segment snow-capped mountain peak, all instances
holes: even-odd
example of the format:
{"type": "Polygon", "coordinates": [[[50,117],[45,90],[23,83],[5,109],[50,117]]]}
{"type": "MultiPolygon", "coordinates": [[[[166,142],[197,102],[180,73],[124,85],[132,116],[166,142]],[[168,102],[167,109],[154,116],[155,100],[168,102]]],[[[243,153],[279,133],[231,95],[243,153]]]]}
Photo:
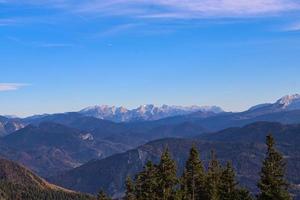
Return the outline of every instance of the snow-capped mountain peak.
{"type": "Polygon", "coordinates": [[[300,110],[300,94],[294,94],[292,95],[287,95],[281,98],[274,103],[261,104],[253,107],[248,110],[249,111],[258,111],[267,113],[274,112],[285,111],[296,110],[300,110]]]}
{"type": "Polygon", "coordinates": [[[297,104],[299,107],[300,109],[300,94],[296,94],[292,95],[287,95],[278,100],[276,103],[282,105],[283,107],[284,108],[293,107],[297,104]]]}
{"type": "Polygon", "coordinates": [[[152,104],[145,104],[147,105],[142,105],[134,109],[128,109],[124,107],[107,106],[107,105],[98,106],[94,106],[88,107],[80,111],[80,113],[85,115],[94,117],[102,119],[111,120],[117,122],[123,122],[145,120],[155,120],[178,115],[183,115],[188,114],[199,111],[206,112],[219,113],[224,111],[220,107],[214,106],[170,106],[168,105],[156,106],[152,104]]]}

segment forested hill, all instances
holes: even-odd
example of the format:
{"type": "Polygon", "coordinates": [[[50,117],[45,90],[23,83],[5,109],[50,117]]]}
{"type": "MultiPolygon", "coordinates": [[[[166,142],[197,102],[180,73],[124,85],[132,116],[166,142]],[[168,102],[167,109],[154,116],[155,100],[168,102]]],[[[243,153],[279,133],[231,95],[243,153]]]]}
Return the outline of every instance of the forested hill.
{"type": "Polygon", "coordinates": [[[43,199],[48,200],[95,200],[92,196],[81,194],[56,186],[47,182],[33,173],[29,170],[24,167],[17,164],[11,161],[4,159],[0,158],[0,200],[39,200],[43,199]]]}

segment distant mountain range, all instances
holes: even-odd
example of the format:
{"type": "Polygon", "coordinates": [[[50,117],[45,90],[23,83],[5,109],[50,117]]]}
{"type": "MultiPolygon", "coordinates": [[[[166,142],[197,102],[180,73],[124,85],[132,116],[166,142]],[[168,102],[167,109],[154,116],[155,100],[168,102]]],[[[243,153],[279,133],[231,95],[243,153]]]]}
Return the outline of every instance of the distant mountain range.
{"type": "Polygon", "coordinates": [[[106,106],[108,105],[100,106],[95,106],[89,107],[84,109],[78,112],[84,115],[116,122],[124,122],[141,121],[156,120],[164,118],[169,117],[180,115],[184,115],[196,112],[198,111],[205,112],[219,113],[224,112],[220,107],[214,106],[191,106],[187,107],[181,106],[174,106],[164,105],[160,107],[150,104],[148,105],[143,105],[135,109],[130,110],[124,107],[106,106]]]}
{"type": "Polygon", "coordinates": [[[150,141],[165,138],[189,138],[198,136],[204,133],[215,132],[232,127],[240,127],[255,122],[261,121],[278,122],[284,124],[295,124],[300,123],[300,110],[296,109],[299,101],[299,95],[293,95],[284,97],[273,104],[264,104],[239,113],[223,112],[216,113],[208,111],[199,111],[183,115],[179,115],[156,120],[142,120],[118,123],[85,115],[79,112],[75,112],[56,114],[48,114],[30,117],[24,119],[0,117],[1,130],[2,140],[0,137],[0,154],[7,158],[20,162],[44,177],[49,176],[64,170],[68,170],[81,165],[90,160],[95,159],[102,159],[117,153],[121,153],[131,149],[133,149],[150,141]]]}
{"type": "MultiPolygon", "coordinates": [[[[283,97],[274,103],[269,103],[261,104],[251,107],[248,111],[234,113],[223,111],[219,106],[171,106],[167,105],[157,106],[151,104],[147,105],[144,105],[134,109],[128,109],[124,107],[109,106],[105,105],[99,106],[93,106],[83,109],[77,113],[84,116],[120,123],[120,122],[124,122],[128,123],[153,121],[166,120],[164,119],[171,121],[185,118],[189,120],[193,118],[195,119],[217,117],[237,116],[237,120],[244,120],[269,114],[300,110],[300,97],[299,93],[294,95],[288,95],[283,97]]],[[[20,118],[10,115],[0,116],[0,137],[11,133],[24,127],[29,124],[55,117],[58,114],[45,114],[41,115],[36,115],[25,118],[20,118]]],[[[293,121],[293,118],[288,120],[293,121]]]]}
{"type": "MultiPolygon", "coordinates": [[[[255,177],[249,176],[258,170],[258,160],[262,158],[263,142],[265,135],[270,131],[274,132],[280,143],[280,147],[285,154],[291,154],[291,161],[289,165],[297,169],[299,159],[293,156],[298,156],[298,141],[299,126],[294,124],[300,124],[300,95],[288,95],[273,103],[257,105],[244,112],[225,112],[217,107],[187,107],[167,106],[157,107],[150,105],[131,110],[120,108],[104,106],[87,108],[79,112],[74,112],[38,115],[25,118],[5,117],[0,115],[0,156],[16,161],[28,167],[39,175],[46,177],[51,176],[54,182],[66,187],[86,192],[95,192],[101,186],[112,194],[119,195],[123,190],[123,179],[128,174],[133,174],[139,170],[147,159],[157,160],[162,149],[168,141],[175,141],[169,146],[174,146],[173,152],[181,166],[185,158],[185,152],[192,143],[196,142],[200,150],[206,153],[212,148],[217,150],[221,159],[234,159],[236,154],[242,163],[234,163],[238,169],[246,162],[248,168],[239,171],[240,180],[253,189],[255,188],[252,183],[255,177]],[[56,178],[58,173],[63,177],[62,183],[56,178]],[[94,172],[93,176],[89,175],[89,171],[94,172]],[[78,179],[83,180],[77,184],[78,179]],[[104,166],[110,170],[104,170],[104,166]],[[62,175],[62,171],[68,171],[62,175]],[[96,182],[94,177],[98,177],[96,182]]],[[[300,184],[300,178],[289,176],[293,183],[300,184]]]]}

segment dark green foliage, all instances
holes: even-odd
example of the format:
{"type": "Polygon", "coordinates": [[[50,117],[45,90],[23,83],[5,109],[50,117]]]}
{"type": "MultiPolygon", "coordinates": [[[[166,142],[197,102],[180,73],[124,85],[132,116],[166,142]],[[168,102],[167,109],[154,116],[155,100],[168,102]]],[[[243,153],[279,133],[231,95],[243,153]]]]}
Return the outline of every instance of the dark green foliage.
{"type": "Polygon", "coordinates": [[[206,199],[209,200],[218,200],[220,199],[219,188],[220,181],[222,173],[222,169],[220,164],[218,160],[217,161],[215,153],[213,150],[211,153],[211,160],[208,167],[206,182],[206,199]]]}
{"type": "Polygon", "coordinates": [[[288,191],[288,184],[284,177],[285,175],[285,163],[283,159],[283,156],[277,151],[275,147],[275,143],[273,138],[270,134],[267,138],[266,142],[267,146],[267,154],[265,159],[263,162],[263,167],[262,167],[260,176],[261,176],[260,182],[258,184],[259,190],[260,188],[260,193],[258,196],[258,200],[290,200],[291,196],[288,191]]]}
{"type": "Polygon", "coordinates": [[[200,200],[204,198],[205,194],[205,173],[204,168],[199,156],[198,150],[193,146],[190,151],[190,154],[185,167],[183,175],[181,179],[181,193],[179,194],[183,200],[200,200]]]}
{"type": "Polygon", "coordinates": [[[221,175],[221,177],[219,187],[220,199],[223,200],[229,200],[234,199],[234,198],[236,194],[236,187],[238,184],[235,179],[235,173],[230,163],[228,162],[225,169],[223,171],[221,175]]]}
{"type": "Polygon", "coordinates": [[[158,187],[158,177],[159,179],[158,171],[158,167],[154,165],[151,161],[148,161],[144,169],[136,178],[135,191],[136,189],[136,198],[139,200],[149,200],[156,199],[158,195],[157,192],[159,190],[158,187]]]}
{"type": "Polygon", "coordinates": [[[236,180],[235,173],[235,172],[231,164],[232,163],[227,162],[226,166],[222,173],[219,186],[219,192],[220,200],[250,200],[252,199],[250,195],[249,191],[248,191],[244,189],[238,188],[238,184],[236,180]]]}
{"type": "Polygon", "coordinates": [[[105,193],[102,189],[98,194],[97,196],[97,200],[111,200],[105,193]]]}
{"type": "Polygon", "coordinates": [[[158,199],[165,200],[174,199],[176,186],[178,182],[177,175],[176,177],[177,169],[176,164],[174,160],[171,159],[170,153],[168,149],[166,149],[162,154],[160,162],[157,168],[157,174],[158,172],[157,178],[158,188],[158,199]]]}
{"type": "Polygon", "coordinates": [[[176,164],[174,160],[173,161],[167,148],[162,154],[160,162],[158,165],[154,165],[152,162],[148,161],[144,168],[144,170],[137,175],[134,183],[132,183],[130,179],[127,179],[126,186],[127,189],[125,199],[128,200],[174,200],[176,196],[176,188],[178,185],[178,180],[176,174],[177,173],[176,164]]]}

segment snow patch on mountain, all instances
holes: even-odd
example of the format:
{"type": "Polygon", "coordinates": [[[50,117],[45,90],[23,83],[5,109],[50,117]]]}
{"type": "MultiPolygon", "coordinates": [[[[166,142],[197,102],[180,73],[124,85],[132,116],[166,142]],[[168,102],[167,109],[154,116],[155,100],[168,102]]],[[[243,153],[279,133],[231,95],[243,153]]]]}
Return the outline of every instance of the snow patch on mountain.
{"type": "Polygon", "coordinates": [[[94,138],[92,134],[91,133],[87,133],[85,134],[81,134],[80,137],[82,140],[87,140],[91,141],[95,139],[94,138]]]}

